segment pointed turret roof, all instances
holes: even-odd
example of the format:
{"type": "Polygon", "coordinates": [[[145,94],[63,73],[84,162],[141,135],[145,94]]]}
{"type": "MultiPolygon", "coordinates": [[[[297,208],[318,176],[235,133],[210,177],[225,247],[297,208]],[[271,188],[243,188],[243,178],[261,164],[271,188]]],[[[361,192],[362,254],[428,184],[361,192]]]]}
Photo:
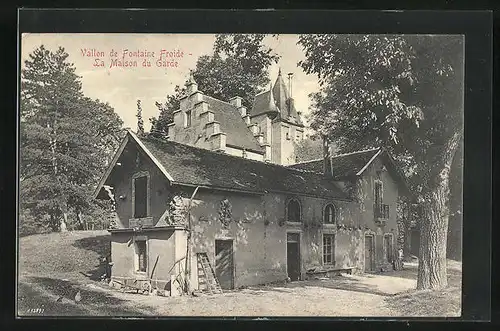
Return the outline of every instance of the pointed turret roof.
{"type": "Polygon", "coordinates": [[[287,106],[286,102],[289,98],[285,82],[284,81],[281,73],[281,69],[279,69],[278,76],[275,83],[273,89],[272,87],[273,96],[276,101],[277,106],[283,115],[287,113],[287,106]]]}
{"type": "Polygon", "coordinates": [[[303,125],[296,109],[292,98],[290,98],[287,88],[281,73],[281,67],[278,72],[278,76],[274,84],[269,90],[256,95],[252,108],[249,115],[254,116],[265,113],[273,113],[278,114],[282,119],[299,125],[303,125]]]}

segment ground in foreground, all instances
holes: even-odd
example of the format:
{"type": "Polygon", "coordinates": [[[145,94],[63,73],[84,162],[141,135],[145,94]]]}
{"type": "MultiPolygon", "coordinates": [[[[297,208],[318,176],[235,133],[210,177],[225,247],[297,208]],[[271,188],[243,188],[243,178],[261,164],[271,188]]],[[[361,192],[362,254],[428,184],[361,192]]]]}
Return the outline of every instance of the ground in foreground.
{"type": "Polygon", "coordinates": [[[20,253],[18,299],[18,313],[22,316],[30,315],[59,316],[69,315],[76,316],[323,316],[340,317],[345,316],[374,317],[445,316],[459,316],[461,303],[461,264],[451,261],[448,266],[450,288],[442,291],[415,291],[417,264],[408,264],[403,271],[395,271],[377,275],[347,275],[329,279],[321,279],[254,287],[227,292],[221,295],[193,297],[164,297],[125,293],[111,289],[106,285],[93,279],[100,274],[97,258],[107,253],[110,238],[106,233],[82,232],[67,234],[55,234],[20,238],[20,253]],[[82,300],[74,300],[78,291],[82,300]]]}

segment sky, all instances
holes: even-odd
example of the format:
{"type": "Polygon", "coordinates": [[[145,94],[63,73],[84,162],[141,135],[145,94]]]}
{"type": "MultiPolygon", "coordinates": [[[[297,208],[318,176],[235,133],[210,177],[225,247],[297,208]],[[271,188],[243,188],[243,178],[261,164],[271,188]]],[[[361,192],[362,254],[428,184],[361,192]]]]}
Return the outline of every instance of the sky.
{"type": "MultiPolygon", "coordinates": [[[[21,68],[32,51],[42,45],[53,52],[61,45],[69,55],[68,61],[74,63],[77,74],[81,76],[83,93],[88,97],[109,103],[124,122],[124,127],[136,129],[137,125],[136,113],[137,107],[137,99],[141,100],[146,131],[150,128],[149,117],[159,116],[155,101],[163,102],[168,94],[172,94],[176,85],[183,85],[189,75],[189,70],[194,69],[199,56],[212,54],[215,35],[211,34],[74,34],[52,33],[34,34],[22,34],[21,57],[21,68]],[[137,60],[137,67],[124,67],[116,66],[117,62],[124,59],[130,61],[137,60]],[[149,59],[151,66],[142,67],[143,59],[149,59]],[[160,58],[164,60],[159,67],[156,63],[160,58]],[[145,54],[151,57],[141,57],[141,52],[145,54]]],[[[276,37],[268,35],[264,40],[264,44],[272,48],[281,58],[278,64],[273,64],[268,71],[273,85],[280,67],[286,82],[288,73],[293,73],[292,90],[296,108],[306,116],[309,112],[310,101],[307,95],[320,89],[316,75],[307,75],[296,64],[305,57],[298,43],[298,35],[280,35],[276,37]]]]}

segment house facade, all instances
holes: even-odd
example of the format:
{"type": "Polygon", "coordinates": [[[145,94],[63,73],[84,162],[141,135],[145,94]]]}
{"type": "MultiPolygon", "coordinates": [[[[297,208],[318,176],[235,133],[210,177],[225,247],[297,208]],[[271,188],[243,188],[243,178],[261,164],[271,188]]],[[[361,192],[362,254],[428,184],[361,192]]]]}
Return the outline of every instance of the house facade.
{"type": "Polygon", "coordinates": [[[251,111],[247,112],[237,98],[228,103],[205,96],[198,90],[194,81],[188,81],[188,92],[175,116],[167,139],[128,132],[95,192],[95,197],[114,200],[116,218],[111,229],[112,280],[119,284],[129,280],[149,278],[156,288],[174,293],[187,281],[191,290],[202,290],[207,286],[201,258],[206,256],[222,288],[229,289],[289,279],[294,281],[318,274],[375,272],[390,269],[396,254],[398,231],[396,220],[396,207],[398,196],[407,193],[404,181],[389,154],[383,148],[333,156],[298,164],[291,161],[294,156],[293,141],[303,139],[303,125],[290,97],[285,93],[283,80],[279,77],[274,87],[258,96],[251,111]]]}
{"type": "Polygon", "coordinates": [[[111,231],[112,276],[115,280],[151,277],[161,289],[172,289],[172,281],[184,277],[187,268],[192,289],[200,288],[198,254],[206,253],[223,288],[232,288],[276,281],[288,278],[292,280],[304,279],[309,273],[348,270],[355,272],[372,272],[390,268],[394,257],[397,234],[395,208],[399,189],[397,182],[384,166],[384,151],[379,150],[360,152],[369,160],[365,169],[353,169],[361,175],[340,182],[329,174],[299,169],[303,164],[287,167],[227,155],[155,138],[140,138],[130,131],[121,146],[119,153],[98,189],[98,197],[106,198],[111,191],[116,207],[116,223],[111,231]]]}

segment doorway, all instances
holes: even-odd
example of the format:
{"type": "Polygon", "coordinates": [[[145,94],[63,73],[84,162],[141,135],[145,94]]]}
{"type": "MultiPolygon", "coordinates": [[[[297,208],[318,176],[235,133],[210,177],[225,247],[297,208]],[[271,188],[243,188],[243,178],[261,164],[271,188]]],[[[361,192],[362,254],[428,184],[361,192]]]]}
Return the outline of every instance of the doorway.
{"type": "Polygon", "coordinates": [[[287,233],[287,270],[288,276],[291,281],[295,281],[300,280],[301,269],[300,266],[300,233],[287,233]]]}
{"type": "Polygon", "coordinates": [[[365,272],[370,272],[374,270],[374,265],[373,267],[374,261],[374,254],[373,256],[374,250],[374,244],[373,235],[365,235],[365,269],[364,267],[365,272]]]}
{"type": "Polygon", "coordinates": [[[218,280],[222,289],[234,289],[234,275],[233,252],[233,240],[215,240],[215,273],[218,280]]]}

